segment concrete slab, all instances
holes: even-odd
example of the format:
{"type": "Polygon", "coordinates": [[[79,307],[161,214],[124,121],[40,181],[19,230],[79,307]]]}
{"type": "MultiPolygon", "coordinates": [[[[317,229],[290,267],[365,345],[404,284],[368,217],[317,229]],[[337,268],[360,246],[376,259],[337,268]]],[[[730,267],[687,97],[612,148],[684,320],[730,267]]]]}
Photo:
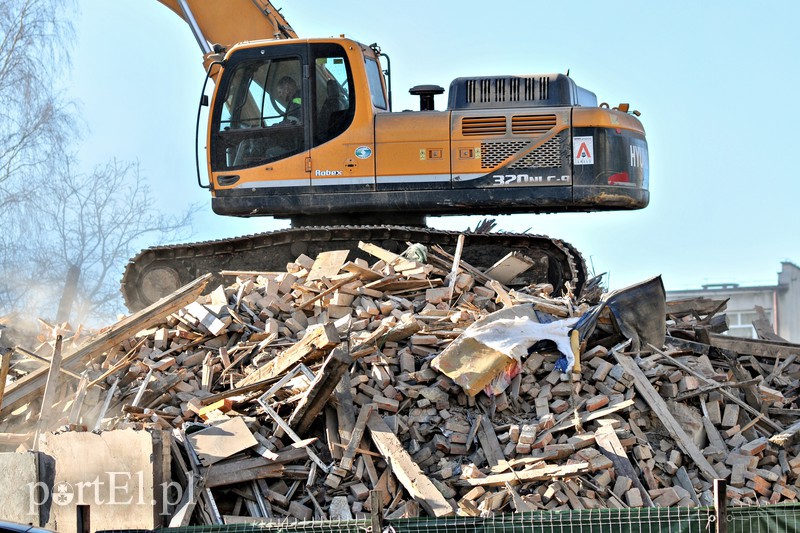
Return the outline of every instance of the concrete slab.
{"type": "Polygon", "coordinates": [[[4,520],[37,526],[41,525],[37,502],[41,499],[36,497],[37,484],[39,480],[38,454],[34,452],[25,452],[23,453],[0,453],[0,515],[4,520]]]}
{"type": "Polygon", "coordinates": [[[165,510],[162,481],[169,478],[168,466],[169,452],[168,442],[160,431],[151,432],[128,429],[104,432],[98,435],[90,432],[67,432],[59,434],[44,434],[39,451],[53,458],[55,466],[49,497],[44,505],[48,508],[49,516],[45,526],[63,533],[78,533],[79,519],[88,520],[92,531],[107,529],[151,529],[160,527],[165,510]]]}

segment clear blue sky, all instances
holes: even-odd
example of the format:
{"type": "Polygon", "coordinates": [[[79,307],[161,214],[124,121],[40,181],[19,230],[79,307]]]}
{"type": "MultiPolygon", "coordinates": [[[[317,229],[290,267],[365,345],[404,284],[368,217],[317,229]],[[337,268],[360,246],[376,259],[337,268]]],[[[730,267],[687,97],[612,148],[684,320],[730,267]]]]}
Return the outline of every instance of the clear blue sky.
{"type": "MultiPolygon", "coordinates": [[[[581,250],[596,272],[609,272],[611,288],[618,288],[661,273],[668,289],[696,288],[705,283],[775,284],[781,260],[800,263],[800,240],[796,235],[798,213],[797,124],[800,120],[797,103],[800,3],[724,1],[629,2],[576,0],[571,2],[501,1],[488,3],[445,1],[275,1],[302,38],[344,34],[367,44],[377,42],[392,59],[395,110],[416,108],[418,102],[406,92],[414,84],[447,85],[458,76],[565,72],[612,106],[624,101],[641,111],[649,142],[651,206],[641,211],[601,214],[519,215],[499,218],[502,230],[541,233],[567,240],[581,250]]],[[[197,241],[281,228],[286,223],[265,219],[229,219],[212,214],[208,194],[196,186],[194,155],[195,116],[203,77],[200,50],[185,23],[155,0],[78,0],[80,13],[75,22],[76,33],[70,94],[79,101],[89,132],[78,153],[87,168],[112,158],[138,160],[161,208],[182,210],[192,203],[204,204],[194,234],[197,241]]],[[[475,225],[478,217],[430,218],[432,226],[455,230],[475,225]]],[[[437,110],[446,108],[445,94],[437,99],[437,110]]]]}

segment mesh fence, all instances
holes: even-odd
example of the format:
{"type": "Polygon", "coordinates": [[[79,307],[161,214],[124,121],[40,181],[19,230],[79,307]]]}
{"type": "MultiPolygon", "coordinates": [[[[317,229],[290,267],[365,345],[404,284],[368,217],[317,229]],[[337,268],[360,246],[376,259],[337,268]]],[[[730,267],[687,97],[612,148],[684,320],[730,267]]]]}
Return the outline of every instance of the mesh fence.
{"type": "MultiPolygon", "coordinates": [[[[393,520],[384,522],[384,533],[596,533],[706,533],[714,529],[709,529],[714,513],[707,508],[643,508],[639,509],[610,509],[510,514],[484,518],[454,517],[393,520]]],[[[165,533],[248,533],[252,532],[275,533],[372,533],[369,521],[317,521],[286,523],[238,524],[161,529],[165,533]]],[[[131,533],[143,530],[125,530],[131,533]]]]}
{"type": "MultiPolygon", "coordinates": [[[[605,509],[573,511],[532,512],[483,518],[471,517],[423,518],[385,521],[383,533],[717,533],[713,507],[680,507],[654,508],[605,509]]],[[[160,529],[164,533],[372,533],[370,522],[366,520],[320,521],[234,524],[160,529]]],[[[728,508],[728,533],[800,533],[800,503],[759,507],[746,507],[728,508]]],[[[143,533],[149,530],[123,530],[129,533],[143,533]]]]}
{"type": "Polygon", "coordinates": [[[796,532],[800,531],[800,504],[787,504],[785,505],[773,505],[761,507],[737,507],[728,509],[728,533],[773,533],[796,532]]]}
{"type": "MultiPolygon", "coordinates": [[[[370,521],[364,520],[332,521],[322,521],[289,522],[283,521],[218,525],[191,526],[159,529],[154,531],[166,533],[371,533],[370,521]]],[[[115,530],[97,531],[97,533],[147,533],[155,530],[140,529],[128,529],[124,530],[115,530]]]]}
{"type": "Polygon", "coordinates": [[[675,508],[600,509],[596,510],[549,512],[536,512],[502,515],[489,518],[465,518],[409,519],[389,523],[396,533],[530,533],[640,533],[706,533],[714,513],[707,508],[675,508]]]}

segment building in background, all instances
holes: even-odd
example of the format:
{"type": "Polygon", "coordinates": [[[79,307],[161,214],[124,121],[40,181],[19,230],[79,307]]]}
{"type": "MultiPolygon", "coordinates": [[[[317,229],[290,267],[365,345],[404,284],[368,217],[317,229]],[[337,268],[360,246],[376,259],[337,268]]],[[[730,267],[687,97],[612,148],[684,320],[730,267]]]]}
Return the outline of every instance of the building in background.
{"type": "Polygon", "coordinates": [[[755,307],[760,306],[764,309],[766,316],[773,325],[776,334],[791,342],[800,343],[800,267],[790,262],[783,262],[776,285],[765,286],[743,287],[733,283],[704,285],[702,289],[690,290],[667,291],[667,300],[675,300],[702,297],[718,300],[729,299],[725,312],[729,319],[729,334],[740,337],[756,338],[756,333],[752,323],[757,317],[755,307]]]}

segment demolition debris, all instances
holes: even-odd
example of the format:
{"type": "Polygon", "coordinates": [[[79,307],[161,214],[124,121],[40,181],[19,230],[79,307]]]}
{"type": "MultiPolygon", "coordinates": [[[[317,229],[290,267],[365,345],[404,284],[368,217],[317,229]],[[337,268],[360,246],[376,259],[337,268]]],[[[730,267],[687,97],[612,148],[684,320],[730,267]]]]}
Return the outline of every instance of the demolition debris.
{"type": "Polygon", "coordinates": [[[581,294],[554,295],[547,284],[512,289],[514,279],[530,262],[512,253],[484,273],[439,250],[428,250],[425,263],[364,243],[358,246],[376,260],[348,260],[348,249],[299,257],[282,272],[225,272],[225,283],[201,296],[210,277],[206,276],[89,339],[60,338],[33,351],[18,346],[3,355],[2,405],[0,442],[7,450],[37,448],[37,441],[50,433],[133,430],[160,433],[171,456],[156,483],[175,482],[187,497],[171,506],[164,525],[362,518],[377,513],[386,518],[459,515],[476,516],[542,510],[711,505],[713,480],[726,479],[730,504],[749,505],[797,501],[800,488],[799,424],[800,346],[766,334],[767,341],[725,337],[724,303],[700,299],[666,303],[660,277],[601,297],[596,280],[581,294]]]}

